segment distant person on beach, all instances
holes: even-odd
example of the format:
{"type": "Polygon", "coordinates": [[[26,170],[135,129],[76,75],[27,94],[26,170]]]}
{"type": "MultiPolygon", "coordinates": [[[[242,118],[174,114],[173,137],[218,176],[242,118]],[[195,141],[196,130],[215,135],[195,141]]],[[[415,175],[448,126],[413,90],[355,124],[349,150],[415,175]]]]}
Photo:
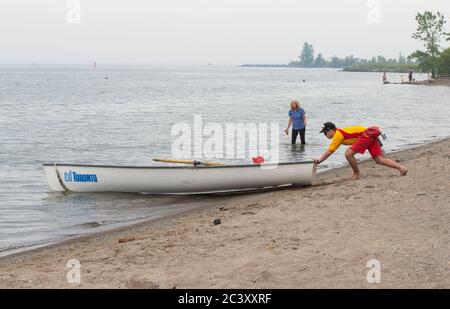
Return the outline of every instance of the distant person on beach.
{"type": "Polygon", "coordinates": [[[383,84],[388,84],[389,82],[387,80],[386,72],[384,72],[382,78],[383,84]]]}
{"type": "Polygon", "coordinates": [[[381,134],[380,128],[373,126],[368,128],[361,126],[353,126],[342,128],[336,128],[335,124],[327,121],[320,132],[324,134],[331,142],[327,151],[318,159],[314,160],[315,164],[320,164],[338,149],[341,144],[347,145],[351,145],[344,154],[353,171],[353,175],[351,179],[356,180],[360,178],[360,173],[357,161],[355,157],[356,153],[364,154],[365,151],[368,150],[374,161],[378,164],[393,168],[399,171],[401,176],[407,175],[408,170],[407,168],[388,158],[384,158],[378,138],[381,134]]]}
{"type": "Polygon", "coordinates": [[[300,135],[301,142],[302,146],[306,144],[305,140],[306,122],[306,117],[305,112],[303,108],[301,108],[300,103],[296,100],[292,100],[290,104],[290,109],[288,114],[289,116],[288,125],[284,132],[288,135],[289,129],[292,123],[292,133],[291,144],[296,144],[297,136],[300,135]]]}
{"type": "Polygon", "coordinates": [[[409,77],[409,82],[412,82],[413,80],[413,71],[410,71],[409,74],[408,79],[409,77]]]}

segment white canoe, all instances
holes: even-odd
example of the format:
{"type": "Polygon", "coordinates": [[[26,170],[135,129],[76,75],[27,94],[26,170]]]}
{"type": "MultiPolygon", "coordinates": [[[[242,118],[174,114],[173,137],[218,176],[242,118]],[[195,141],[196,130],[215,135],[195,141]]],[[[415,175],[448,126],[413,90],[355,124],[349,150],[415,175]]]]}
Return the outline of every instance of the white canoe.
{"type": "Polygon", "coordinates": [[[291,185],[311,185],[316,172],[316,166],[312,161],[304,162],[256,165],[235,165],[204,167],[200,166],[187,166],[141,167],[63,164],[42,164],[51,190],[56,191],[89,192],[121,192],[155,194],[201,194],[253,190],[291,185]]]}

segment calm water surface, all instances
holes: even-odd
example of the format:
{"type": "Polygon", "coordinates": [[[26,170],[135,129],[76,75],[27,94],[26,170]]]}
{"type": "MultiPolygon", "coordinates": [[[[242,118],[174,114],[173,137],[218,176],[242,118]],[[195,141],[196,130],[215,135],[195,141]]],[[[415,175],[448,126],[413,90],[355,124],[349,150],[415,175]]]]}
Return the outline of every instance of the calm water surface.
{"type": "MultiPolygon", "coordinates": [[[[217,122],[224,126],[228,122],[249,123],[279,123],[281,132],[286,125],[289,99],[299,98],[308,116],[307,147],[291,147],[289,138],[280,133],[280,161],[310,160],[323,152],[328,142],[319,132],[322,122],[333,121],[339,126],[357,124],[382,126],[389,138],[385,143],[385,151],[402,149],[450,135],[450,88],[381,84],[381,75],[376,73],[349,73],[325,69],[250,68],[209,66],[201,67],[112,66],[106,67],[47,66],[33,66],[0,66],[0,251],[60,240],[70,236],[93,232],[142,219],[162,217],[201,205],[219,203],[226,197],[164,197],[127,194],[65,194],[50,192],[41,166],[42,162],[100,164],[153,165],[152,157],[171,157],[171,128],[175,123],[184,122],[192,125],[194,114],[202,115],[204,123],[217,122]]],[[[344,160],[342,148],[326,163],[330,166],[342,164],[344,160]]],[[[401,74],[389,74],[391,81],[400,81],[401,74]]],[[[248,160],[234,160],[244,163],[248,160]]]]}

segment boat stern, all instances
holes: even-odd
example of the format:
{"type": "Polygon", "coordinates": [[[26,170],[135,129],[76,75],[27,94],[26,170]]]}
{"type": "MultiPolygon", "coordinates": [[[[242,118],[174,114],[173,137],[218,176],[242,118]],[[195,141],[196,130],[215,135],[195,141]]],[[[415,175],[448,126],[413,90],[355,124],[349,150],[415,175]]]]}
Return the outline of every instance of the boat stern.
{"type": "Polygon", "coordinates": [[[59,176],[58,173],[56,165],[47,164],[43,164],[43,166],[48,183],[51,190],[61,192],[66,191],[62,184],[62,181],[59,176]]]}

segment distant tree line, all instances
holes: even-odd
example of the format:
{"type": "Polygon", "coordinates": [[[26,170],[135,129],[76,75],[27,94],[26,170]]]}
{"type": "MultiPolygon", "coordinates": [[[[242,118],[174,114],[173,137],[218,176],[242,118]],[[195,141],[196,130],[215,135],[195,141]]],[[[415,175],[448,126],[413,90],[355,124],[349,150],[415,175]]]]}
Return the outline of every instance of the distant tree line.
{"type": "Polygon", "coordinates": [[[400,53],[397,59],[388,59],[380,55],[369,59],[356,58],[352,55],[342,58],[335,56],[327,59],[320,53],[315,57],[313,45],[306,42],[303,45],[301,53],[298,61],[293,61],[288,64],[289,67],[320,68],[342,68],[348,71],[387,71],[406,72],[412,70],[428,73],[434,78],[438,78],[441,75],[450,75],[450,48],[442,49],[441,45],[442,41],[450,41],[450,33],[446,32],[444,27],[446,23],[444,15],[439,12],[435,13],[428,11],[416,14],[416,20],[418,24],[417,29],[412,37],[423,42],[425,50],[419,50],[406,57],[400,53]]]}
{"type": "Polygon", "coordinates": [[[313,45],[306,42],[304,44],[298,61],[293,61],[289,63],[289,66],[295,67],[314,68],[341,68],[350,69],[354,68],[355,70],[362,69],[374,69],[377,67],[382,68],[397,67],[400,65],[406,68],[416,67],[415,66],[414,62],[400,53],[397,59],[388,59],[380,55],[367,59],[357,58],[352,55],[342,58],[336,56],[326,59],[321,52],[315,58],[313,45]]]}

